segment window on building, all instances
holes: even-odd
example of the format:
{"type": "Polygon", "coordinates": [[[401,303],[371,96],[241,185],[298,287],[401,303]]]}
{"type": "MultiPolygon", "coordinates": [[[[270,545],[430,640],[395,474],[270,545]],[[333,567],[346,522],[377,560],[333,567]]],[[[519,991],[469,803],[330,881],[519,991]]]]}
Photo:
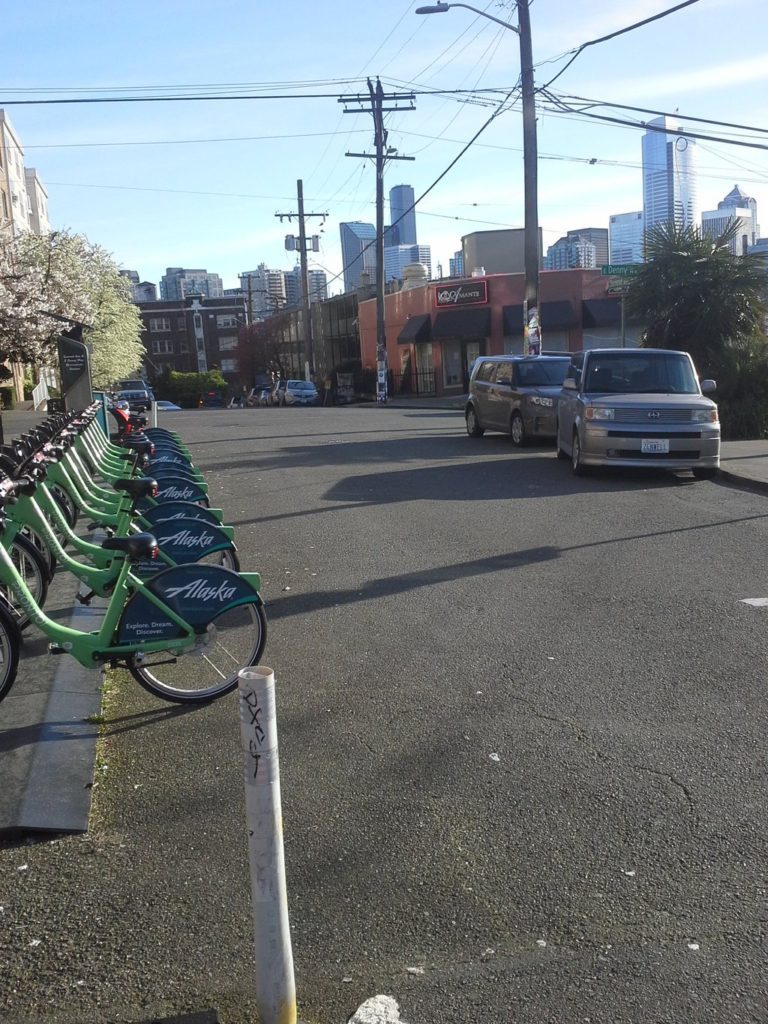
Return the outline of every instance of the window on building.
{"type": "Polygon", "coordinates": [[[238,369],[238,359],[230,358],[220,360],[221,371],[225,373],[235,373],[238,369]]]}
{"type": "Polygon", "coordinates": [[[237,327],[239,323],[238,318],[232,315],[218,315],[216,318],[216,324],[218,328],[230,328],[237,327]]]}
{"type": "Polygon", "coordinates": [[[186,328],[186,317],[178,317],[176,320],[176,326],[177,330],[184,331],[186,328]]]}
{"type": "Polygon", "coordinates": [[[2,201],[2,214],[5,219],[8,219],[9,215],[8,203],[7,198],[5,191],[0,190],[0,197],[2,201]]]}
{"type": "Polygon", "coordinates": [[[220,336],[218,343],[220,352],[234,350],[237,346],[237,336],[220,336]]]}
{"type": "Polygon", "coordinates": [[[159,317],[149,319],[149,328],[151,332],[164,332],[172,330],[171,329],[170,317],[159,317]]]}
{"type": "Polygon", "coordinates": [[[188,342],[186,336],[179,338],[178,344],[178,348],[180,353],[187,353],[189,350],[188,342]]]}
{"type": "Polygon", "coordinates": [[[152,339],[152,352],[157,355],[172,354],[173,350],[173,342],[169,339],[152,339]]]}

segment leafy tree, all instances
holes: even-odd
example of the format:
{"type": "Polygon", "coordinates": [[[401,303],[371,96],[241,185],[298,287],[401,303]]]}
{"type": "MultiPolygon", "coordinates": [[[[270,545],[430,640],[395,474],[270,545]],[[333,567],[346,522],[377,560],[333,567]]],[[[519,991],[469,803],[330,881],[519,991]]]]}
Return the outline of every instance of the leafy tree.
{"type": "Polygon", "coordinates": [[[202,393],[214,390],[224,392],[227,386],[225,378],[218,371],[214,370],[203,373],[185,373],[173,371],[167,368],[161,373],[159,387],[162,397],[167,398],[186,408],[196,407],[202,393]]]}
{"type": "Polygon", "coordinates": [[[141,322],[137,308],[131,301],[128,283],[119,275],[118,266],[106,250],[89,242],[84,236],[65,232],[54,232],[43,236],[28,234],[0,243],[0,358],[27,363],[56,365],[56,340],[64,326],[54,316],[66,317],[90,325],[83,338],[92,348],[91,368],[96,387],[108,387],[118,378],[133,375],[141,363],[145,351],[140,340],[141,322]]]}
{"type": "Polygon", "coordinates": [[[647,234],[645,244],[646,262],[631,280],[627,297],[627,311],[646,322],[645,345],[653,347],[677,348],[689,352],[700,371],[717,372],[727,349],[746,344],[762,332],[768,295],[768,271],[760,255],[734,256],[728,246],[738,231],[738,224],[733,220],[718,238],[710,239],[694,227],[682,227],[672,223],[657,226],[647,234]]]}
{"type": "Polygon", "coordinates": [[[278,314],[263,321],[249,324],[240,330],[237,351],[238,364],[241,374],[252,385],[257,375],[274,372],[281,376],[285,376],[280,332],[289,320],[286,314],[278,314]]]}
{"type": "Polygon", "coordinates": [[[706,238],[698,229],[667,224],[657,227],[646,235],[646,262],[631,281],[627,297],[627,310],[647,323],[644,341],[646,346],[682,349],[691,353],[700,376],[717,378],[717,396],[724,438],[768,437],[768,343],[764,331],[768,297],[768,271],[760,255],[734,256],[729,246],[739,227],[733,220],[717,239],[706,238]]]}

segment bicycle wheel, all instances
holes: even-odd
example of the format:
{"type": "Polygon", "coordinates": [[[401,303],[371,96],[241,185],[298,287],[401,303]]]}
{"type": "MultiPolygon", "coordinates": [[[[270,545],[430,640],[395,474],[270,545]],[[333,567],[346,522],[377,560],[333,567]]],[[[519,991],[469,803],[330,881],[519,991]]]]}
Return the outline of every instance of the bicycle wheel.
{"type": "Polygon", "coordinates": [[[262,604],[255,601],[224,611],[209,622],[205,633],[199,637],[194,647],[183,653],[163,651],[146,655],[145,660],[130,667],[131,674],[149,692],[165,700],[180,703],[205,703],[236,689],[239,670],[258,663],[266,642],[266,618],[262,604]]]}
{"type": "MultiPolygon", "coordinates": [[[[42,558],[32,542],[22,534],[17,534],[13,541],[9,552],[17,571],[24,581],[36,604],[42,608],[46,600],[48,589],[48,570],[42,558]]],[[[0,592],[7,605],[11,608],[19,630],[23,630],[30,622],[29,616],[18,601],[9,585],[3,585],[0,592]]]]}
{"type": "Polygon", "coordinates": [[[14,616],[0,598],[0,702],[8,694],[15,680],[18,667],[21,638],[14,616]]]}

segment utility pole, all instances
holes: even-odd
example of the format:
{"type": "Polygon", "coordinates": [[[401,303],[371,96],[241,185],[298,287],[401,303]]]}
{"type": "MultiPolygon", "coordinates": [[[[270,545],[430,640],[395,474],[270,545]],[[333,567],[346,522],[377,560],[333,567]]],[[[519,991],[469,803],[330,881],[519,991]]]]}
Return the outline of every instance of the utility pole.
{"type": "MultiPolygon", "coordinates": [[[[329,213],[304,213],[303,182],[300,178],[297,182],[297,195],[298,213],[276,213],[275,216],[280,218],[281,223],[286,216],[290,223],[293,216],[298,217],[299,227],[299,236],[286,236],[286,249],[292,251],[299,247],[302,284],[302,316],[304,323],[306,358],[308,364],[310,379],[314,377],[314,358],[309,286],[307,250],[306,219],[317,217],[322,218],[323,224],[329,213]]],[[[310,240],[312,251],[319,251],[319,236],[313,236],[310,240]]]]}
{"type": "Polygon", "coordinates": [[[524,264],[525,270],[524,327],[527,333],[529,354],[539,355],[542,347],[539,300],[539,236],[537,190],[537,137],[534,81],[529,0],[518,0],[517,4],[521,67],[521,86],[524,164],[524,264]]]}
{"type": "Polygon", "coordinates": [[[375,154],[346,152],[346,156],[374,159],[376,171],[376,311],[377,333],[377,401],[383,403],[387,401],[388,375],[384,299],[385,283],[384,250],[384,167],[389,160],[405,160],[414,161],[414,157],[398,155],[396,149],[387,146],[388,135],[383,122],[383,112],[415,110],[415,93],[397,93],[385,94],[378,78],[375,87],[370,77],[367,81],[370,96],[342,97],[338,101],[346,104],[357,103],[358,107],[345,107],[344,113],[355,113],[364,112],[373,114],[375,154]],[[410,106],[384,106],[385,101],[395,103],[399,100],[409,100],[410,106]]]}

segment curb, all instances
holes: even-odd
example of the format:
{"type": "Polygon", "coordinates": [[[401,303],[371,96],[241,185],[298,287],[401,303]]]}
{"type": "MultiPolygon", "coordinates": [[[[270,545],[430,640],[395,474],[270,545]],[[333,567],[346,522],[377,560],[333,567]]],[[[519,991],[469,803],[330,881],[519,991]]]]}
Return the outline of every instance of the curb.
{"type": "MultiPolygon", "coordinates": [[[[102,680],[99,672],[86,670],[71,655],[63,654],[55,672],[36,742],[36,749],[26,781],[17,820],[11,829],[24,832],[84,833],[88,831],[99,728],[91,719],[100,712],[102,697],[102,680]]],[[[74,604],[69,621],[70,628],[87,632],[99,626],[106,604],[102,599],[96,599],[91,607],[74,604]]]]}
{"type": "Polygon", "coordinates": [[[762,481],[725,469],[721,465],[717,479],[728,482],[745,490],[764,495],[768,495],[768,481],[762,481]]]}

